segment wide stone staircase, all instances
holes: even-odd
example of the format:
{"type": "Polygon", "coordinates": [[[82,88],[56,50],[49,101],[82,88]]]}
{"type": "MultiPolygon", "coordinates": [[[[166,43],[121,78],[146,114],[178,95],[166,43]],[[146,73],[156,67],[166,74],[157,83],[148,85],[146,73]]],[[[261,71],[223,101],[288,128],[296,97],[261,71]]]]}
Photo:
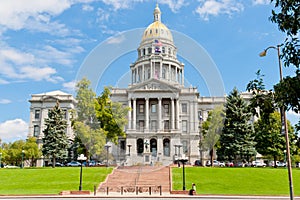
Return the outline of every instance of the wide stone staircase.
{"type": "Polygon", "coordinates": [[[135,194],[137,195],[141,193],[146,194],[153,194],[170,193],[170,172],[168,166],[121,166],[123,167],[118,167],[114,169],[112,173],[108,176],[104,182],[102,182],[98,188],[98,193],[104,193],[108,194],[117,193],[122,195],[129,194],[135,194]]]}

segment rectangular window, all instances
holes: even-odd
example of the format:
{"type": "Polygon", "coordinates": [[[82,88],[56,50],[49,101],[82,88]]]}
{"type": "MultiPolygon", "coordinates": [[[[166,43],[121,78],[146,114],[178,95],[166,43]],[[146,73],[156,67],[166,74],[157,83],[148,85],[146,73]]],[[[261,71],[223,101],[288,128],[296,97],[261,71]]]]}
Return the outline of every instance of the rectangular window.
{"type": "Polygon", "coordinates": [[[143,130],[144,128],[144,120],[139,120],[139,124],[140,130],[143,130]]]}
{"type": "Polygon", "coordinates": [[[169,120],[165,120],[164,123],[164,130],[169,130],[169,120]]]}
{"type": "Polygon", "coordinates": [[[165,115],[168,115],[169,113],[169,104],[164,104],[164,111],[165,115]]]}
{"type": "Polygon", "coordinates": [[[187,120],[182,120],[182,131],[183,133],[187,133],[187,120]]]}
{"type": "Polygon", "coordinates": [[[152,120],[151,123],[151,130],[156,130],[156,120],[152,120]]]}
{"type": "Polygon", "coordinates": [[[183,142],[182,140],[183,148],[183,153],[186,154],[188,153],[188,145],[186,144],[188,144],[186,140],[184,140],[183,142]]]}
{"type": "Polygon", "coordinates": [[[182,103],[182,113],[187,113],[187,104],[186,103],[182,103]]]}
{"type": "Polygon", "coordinates": [[[144,104],[139,104],[139,113],[144,113],[144,104]]]}
{"type": "Polygon", "coordinates": [[[156,113],[156,104],[151,104],[151,111],[152,113],[156,113]]]}
{"type": "Polygon", "coordinates": [[[39,132],[40,130],[38,125],[34,125],[33,135],[34,137],[38,137],[39,136],[39,132]]]}
{"type": "Polygon", "coordinates": [[[40,110],[35,110],[35,119],[39,119],[40,117],[40,110]]]}

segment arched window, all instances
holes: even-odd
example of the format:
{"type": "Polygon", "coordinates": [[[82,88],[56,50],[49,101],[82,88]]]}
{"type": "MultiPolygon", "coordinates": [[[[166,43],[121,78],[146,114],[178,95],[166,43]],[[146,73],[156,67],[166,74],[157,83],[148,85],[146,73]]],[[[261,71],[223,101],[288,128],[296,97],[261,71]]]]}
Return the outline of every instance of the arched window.
{"type": "Polygon", "coordinates": [[[152,154],[152,156],[157,156],[157,140],[154,138],[153,137],[150,141],[150,150],[152,154]]]}
{"type": "Polygon", "coordinates": [[[169,138],[165,138],[163,141],[163,152],[164,156],[170,156],[170,142],[169,138]]]}
{"type": "Polygon", "coordinates": [[[152,48],[150,46],[148,49],[148,54],[151,54],[152,52],[152,48]]]}
{"type": "Polygon", "coordinates": [[[137,154],[142,154],[144,151],[144,140],[140,138],[137,140],[137,154]]]}

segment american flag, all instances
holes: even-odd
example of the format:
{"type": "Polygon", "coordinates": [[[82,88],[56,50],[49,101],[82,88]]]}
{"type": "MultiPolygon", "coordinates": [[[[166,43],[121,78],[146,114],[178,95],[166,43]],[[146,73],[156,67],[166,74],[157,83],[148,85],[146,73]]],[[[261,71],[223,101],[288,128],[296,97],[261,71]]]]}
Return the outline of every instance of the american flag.
{"type": "Polygon", "coordinates": [[[162,46],[162,43],[157,39],[155,39],[154,44],[156,46],[162,46]]]}
{"type": "Polygon", "coordinates": [[[155,51],[156,53],[160,53],[161,51],[161,49],[162,43],[157,39],[154,40],[155,51]]]}

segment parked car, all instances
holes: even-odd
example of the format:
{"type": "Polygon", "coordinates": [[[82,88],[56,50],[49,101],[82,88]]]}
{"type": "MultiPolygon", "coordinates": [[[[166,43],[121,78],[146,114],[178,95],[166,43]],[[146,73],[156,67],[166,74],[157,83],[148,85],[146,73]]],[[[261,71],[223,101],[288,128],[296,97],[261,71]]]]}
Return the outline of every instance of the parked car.
{"type": "Polygon", "coordinates": [[[5,165],[4,168],[20,168],[20,167],[12,165],[5,165]]]}
{"type": "Polygon", "coordinates": [[[225,167],[225,162],[221,161],[219,161],[219,166],[221,167],[225,167]]]}
{"type": "Polygon", "coordinates": [[[266,164],[262,161],[253,161],[252,164],[253,167],[266,167],[266,164]]]}
{"type": "Polygon", "coordinates": [[[233,167],[234,165],[234,163],[229,161],[228,160],[225,164],[226,167],[233,167]]]}
{"type": "Polygon", "coordinates": [[[77,166],[81,166],[81,163],[77,161],[72,161],[68,163],[67,162],[67,166],[76,167],[77,166]]]}
{"type": "MultiPolygon", "coordinates": [[[[219,161],[215,160],[213,160],[213,166],[220,166],[220,165],[219,161]]],[[[211,162],[209,160],[206,162],[206,166],[211,166],[211,162]]],[[[223,164],[222,163],[222,165],[223,165],[223,164]]],[[[224,165],[225,167],[225,164],[224,165]]]]}
{"type": "Polygon", "coordinates": [[[202,166],[201,162],[199,161],[201,160],[195,160],[194,165],[197,166],[202,166]]]}
{"type": "MultiPolygon", "coordinates": [[[[56,162],[55,165],[57,167],[63,167],[65,165],[59,162],[56,162]]],[[[47,167],[48,166],[52,166],[52,163],[48,163],[47,167]]]]}

